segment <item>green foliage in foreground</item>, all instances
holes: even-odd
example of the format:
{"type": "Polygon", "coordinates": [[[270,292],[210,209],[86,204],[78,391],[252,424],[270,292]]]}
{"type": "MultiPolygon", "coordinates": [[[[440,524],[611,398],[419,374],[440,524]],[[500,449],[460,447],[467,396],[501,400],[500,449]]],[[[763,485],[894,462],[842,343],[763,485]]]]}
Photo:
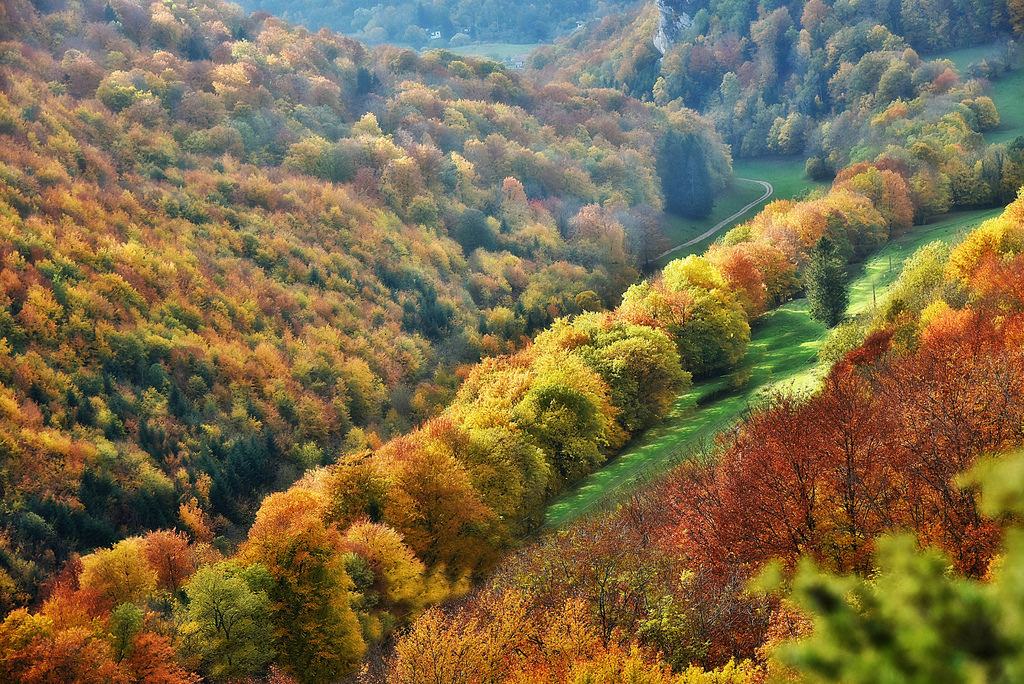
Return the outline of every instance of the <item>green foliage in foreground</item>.
{"type": "MultiPolygon", "coordinates": [[[[1024,680],[1024,531],[1019,517],[1024,511],[1024,456],[1020,455],[980,465],[964,482],[969,485],[982,483],[982,508],[991,515],[1010,514],[1018,521],[1007,533],[1003,554],[994,563],[990,581],[969,580],[951,573],[949,559],[937,550],[920,550],[911,536],[897,536],[880,539],[876,558],[877,574],[869,579],[835,575],[819,570],[810,560],[801,565],[792,581],[791,597],[799,608],[812,616],[813,636],[778,648],[775,655],[785,664],[798,669],[811,683],[840,681],[850,684],[900,684],[944,682],[1019,682],[1024,680]]],[[[778,584],[779,569],[766,570],[758,582],[763,586],[778,584]]]]}
{"type": "Polygon", "coordinates": [[[182,638],[183,650],[199,660],[201,670],[215,679],[237,677],[261,671],[274,658],[273,633],[270,623],[271,607],[266,590],[272,581],[264,565],[257,564],[244,568],[233,561],[202,568],[184,589],[187,600],[180,617],[179,633],[182,638]]]}

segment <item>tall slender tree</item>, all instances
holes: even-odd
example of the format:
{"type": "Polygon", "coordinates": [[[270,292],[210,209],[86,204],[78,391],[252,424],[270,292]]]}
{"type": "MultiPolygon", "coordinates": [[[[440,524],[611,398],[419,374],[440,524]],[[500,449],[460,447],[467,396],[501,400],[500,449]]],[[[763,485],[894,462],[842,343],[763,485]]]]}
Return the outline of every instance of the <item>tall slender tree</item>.
{"type": "Polygon", "coordinates": [[[804,285],[810,305],[810,316],[831,328],[844,318],[849,301],[849,291],[844,264],[834,243],[826,236],[822,236],[815,245],[810,254],[810,258],[804,274],[804,285]]]}
{"type": "Polygon", "coordinates": [[[657,170],[660,177],[665,198],[665,206],[668,211],[688,217],[701,218],[708,216],[713,208],[713,195],[711,177],[700,142],[692,132],[669,130],[663,138],[659,151],[657,163],[657,170]]]}

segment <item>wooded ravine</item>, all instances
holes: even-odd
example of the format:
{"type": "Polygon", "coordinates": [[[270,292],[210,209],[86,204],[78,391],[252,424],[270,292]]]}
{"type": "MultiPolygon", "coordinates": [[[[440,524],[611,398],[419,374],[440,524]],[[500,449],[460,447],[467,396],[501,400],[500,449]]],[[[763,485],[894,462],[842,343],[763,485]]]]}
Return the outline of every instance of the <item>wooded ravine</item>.
{"type": "Polygon", "coordinates": [[[435,2],[231,5],[217,0],[0,0],[0,682],[494,682],[655,683],[1021,681],[1024,632],[1019,619],[1020,476],[1024,423],[1024,127],[1018,34],[1024,30],[1024,0],[697,0],[581,3],[435,2]],[[494,60],[462,54],[498,42],[539,47],[494,60]]]}

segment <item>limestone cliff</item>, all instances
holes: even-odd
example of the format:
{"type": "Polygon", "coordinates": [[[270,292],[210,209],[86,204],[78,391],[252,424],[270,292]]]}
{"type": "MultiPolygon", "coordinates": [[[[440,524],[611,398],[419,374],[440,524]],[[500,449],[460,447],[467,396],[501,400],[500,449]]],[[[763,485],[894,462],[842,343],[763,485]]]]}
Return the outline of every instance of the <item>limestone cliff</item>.
{"type": "Polygon", "coordinates": [[[659,23],[658,30],[654,38],[654,45],[662,55],[678,40],[682,33],[691,27],[693,22],[692,17],[703,4],[700,0],[655,0],[659,11],[659,23]]]}

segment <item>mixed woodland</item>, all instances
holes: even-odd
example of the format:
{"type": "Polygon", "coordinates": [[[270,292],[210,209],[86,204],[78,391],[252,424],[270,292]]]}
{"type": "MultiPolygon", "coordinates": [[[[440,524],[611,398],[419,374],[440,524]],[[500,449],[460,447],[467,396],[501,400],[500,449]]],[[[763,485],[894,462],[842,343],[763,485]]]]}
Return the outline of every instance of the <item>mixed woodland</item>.
{"type": "MultiPolygon", "coordinates": [[[[375,47],[212,0],[180,2],[2,0],[0,21],[0,682],[364,681],[369,682],[761,682],[773,677],[819,681],[1019,681],[1022,463],[1003,454],[1024,445],[1024,195],[1024,139],[991,145],[984,136],[1001,125],[990,82],[1017,66],[1014,30],[1024,29],[1024,2],[717,1],[697,11],[689,35],[661,56],[651,42],[658,19],[654,4],[610,16],[535,54],[525,72],[446,51],[375,47]],[[842,309],[821,315],[835,329],[823,355],[832,365],[817,392],[766,397],[744,420],[606,513],[538,537],[545,503],[601,466],[699,380],[728,372],[743,360],[757,318],[937,215],[972,207],[1007,207],[957,244],[922,247],[872,317],[841,324],[842,309]],[[775,201],[707,249],[652,272],[650,264],[666,247],[665,214],[705,217],[731,178],[733,155],[802,154],[808,175],[830,183],[804,198],[775,201]],[[991,55],[963,71],[934,53],[986,40],[991,55]]],[[[418,4],[409,16],[459,7],[418,4]]],[[[511,11],[497,3],[479,3],[499,17],[511,11]]]]}

